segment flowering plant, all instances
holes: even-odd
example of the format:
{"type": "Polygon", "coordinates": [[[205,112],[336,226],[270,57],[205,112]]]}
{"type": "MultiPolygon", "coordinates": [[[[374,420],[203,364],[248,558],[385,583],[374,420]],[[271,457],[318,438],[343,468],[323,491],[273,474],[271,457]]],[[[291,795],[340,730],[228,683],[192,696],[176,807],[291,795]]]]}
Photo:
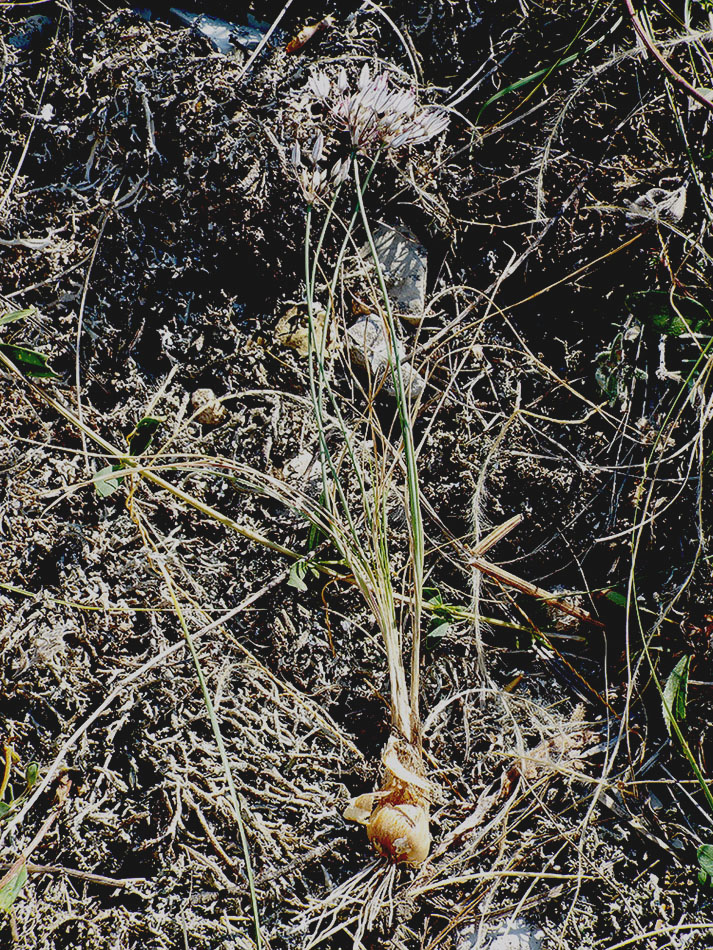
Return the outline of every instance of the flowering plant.
{"type": "Polygon", "coordinates": [[[372,76],[368,65],[364,65],[357,82],[357,91],[350,92],[346,71],[342,68],[333,84],[324,72],[312,73],[308,85],[314,98],[326,104],[333,119],[337,125],[349,131],[353,147],[358,151],[375,141],[392,148],[423,144],[447,129],[449,119],[444,110],[433,107],[418,107],[414,89],[389,88],[390,75],[384,71],[372,76]]]}
{"type": "MultiPolygon", "coordinates": [[[[363,65],[354,92],[350,88],[346,72],[343,67],[332,81],[324,70],[312,73],[308,81],[308,92],[313,99],[323,105],[336,128],[348,131],[354,152],[363,151],[374,143],[392,149],[423,144],[443,132],[449,124],[449,118],[445,110],[432,106],[417,106],[415,90],[390,86],[390,75],[385,71],[372,76],[368,65],[363,65]]],[[[291,154],[292,164],[305,199],[310,204],[326,192],[329,184],[337,186],[349,177],[350,161],[347,157],[336,161],[329,171],[322,163],[326,156],[324,136],[320,130],[308,151],[303,154],[298,142],[294,143],[291,154]]]]}
{"type": "MultiPolygon", "coordinates": [[[[349,133],[351,153],[329,167],[324,131],[319,130],[308,147],[295,142],[290,153],[293,169],[307,204],[305,220],[305,279],[308,321],[308,367],[311,398],[319,437],[323,505],[327,508],[332,538],[372,611],[383,638],[389,671],[393,733],[384,755],[385,781],[380,791],[355,797],[345,812],[345,817],[366,824],[368,837],[378,852],[395,862],[422,864],[430,849],[429,811],[432,786],[425,776],[420,739],[419,701],[421,622],[424,578],[424,535],[413,424],[414,373],[407,374],[383,270],[365,208],[364,193],[381,151],[424,144],[448,128],[447,111],[417,104],[415,90],[392,85],[390,75],[385,70],[373,76],[365,64],[353,89],[343,67],[333,79],[323,70],[311,74],[306,89],[308,105],[318,104],[333,130],[349,133]],[[350,220],[344,221],[345,233],[327,291],[330,303],[326,322],[333,312],[340,272],[357,218],[361,217],[380,292],[369,325],[376,325],[384,342],[386,373],[396,401],[401,435],[409,541],[411,659],[408,685],[400,617],[397,613],[386,511],[391,475],[384,475],[377,489],[366,489],[370,479],[353,425],[344,417],[325,362],[324,334],[318,339],[315,330],[315,288],[325,236],[336,215],[337,187],[353,174],[356,205],[350,220]],[[311,241],[314,206],[332,187],[332,193],[312,258],[311,241]],[[343,457],[336,457],[327,439],[326,402],[344,440],[343,457]],[[359,156],[374,146],[376,152],[366,177],[362,180],[359,156]],[[351,472],[358,490],[355,503],[344,482],[351,472]]],[[[369,415],[370,445],[388,445],[388,441],[369,415]]],[[[384,457],[377,466],[380,472],[392,471],[391,460],[384,457]]]]}

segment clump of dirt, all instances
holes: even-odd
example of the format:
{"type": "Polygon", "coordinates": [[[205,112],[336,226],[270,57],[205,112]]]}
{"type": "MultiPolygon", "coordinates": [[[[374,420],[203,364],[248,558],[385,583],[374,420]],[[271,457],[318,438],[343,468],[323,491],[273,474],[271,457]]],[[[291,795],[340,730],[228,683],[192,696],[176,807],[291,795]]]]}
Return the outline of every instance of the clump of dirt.
{"type": "MultiPolygon", "coordinates": [[[[254,947],[253,890],[264,947],[487,947],[501,920],[524,921],[543,948],[650,944],[683,933],[689,948],[706,946],[710,908],[706,877],[697,882],[697,848],[709,841],[711,815],[678,741],[669,735],[661,690],[668,681],[678,726],[703,777],[710,757],[711,121],[647,55],[618,9],[582,5],[394,2],[388,9],[351,3],[295,54],[285,44],[304,24],[290,8],[264,49],[223,54],[163,6],[108,9],[103,4],[43,4],[41,28],[25,5],[9,4],[0,14],[0,313],[29,312],[0,330],[3,354],[44,353],[57,376],[33,382],[3,363],[0,479],[3,766],[0,831],[6,877],[0,935],[10,945],[48,950],[218,945],[254,947]],[[285,345],[279,321],[304,309],[305,206],[289,159],[295,137],[305,150],[323,128],[331,159],[350,157],[345,134],[305,91],[310,72],[346,70],[353,83],[365,64],[450,110],[450,129],[428,146],[367,157],[379,159],[363,200],[374,223],[408,229],[429,260],[423,322],[399,326],[404,355],[427,382],[415,427],[427,535],[427,618],[425,620],[421,696],[425,764],[436,787],[431,858],[420,868],[395,868],[377,859],[341,811],[352,796],[379,786],[379,757],[389,735],[388,673],[375,621],[325,538],[300,513],[324,488],[305,355],[285,345]],[[183,623],[192,635],[226,746],[249,852],[249,871],[223,762],[189,653],[183,623]],[[483,555],[501,567],[479,583],[470,563],[484,535],[517,513],[525,520],[483,555]],[[136,451],[137,424],[148,419],[153,439],[142,447],[140,474],[117,464],[106,443],[124,455],[136,451]],[[16,898],[5,900],[23,854],[28,875],[16,898]],[[210,388],[217,413],[202,417],[196,393],[210,388]],[[327,567],[296,569],[285,548],[327,567]],[[554,592],[569,614],[532,590],[554,592]]],[[[345,330],[379,295],[358,270],[365,235],[358,223],[332,290],[329,288],[344,231],[326,230],[318,275],[320,305],[332,308],[326,365],[339,410],[354,433],[379,432],[359,450],[397,459],[398,421],[394,398],[351,361],[345,330]]],[[[685,32],[666,11],[651,13],[669,64],[708,76],[704,46],[713,30],[702,9],[685,32]]],[[[403,485],[395,478],[387,524],[394,577],[402,584],[410,554],[403,485]]],[[[232,20],[234,4],[200,4],[195,13],[232,20]]],[[[339,221],[353,214],[353,182],[334,204],[339,221]]],[[[250,5],[255,20],[272,22],[283,4],[250,5]]],[[[298,14],[309,23],[334,12],[311,3],[298,14]]],[[[339,428],[330,405],[328,444],[339,452],[339,428]]],[[[315,205],[312,227],[318,236],[326,207],[315,205]]]]}

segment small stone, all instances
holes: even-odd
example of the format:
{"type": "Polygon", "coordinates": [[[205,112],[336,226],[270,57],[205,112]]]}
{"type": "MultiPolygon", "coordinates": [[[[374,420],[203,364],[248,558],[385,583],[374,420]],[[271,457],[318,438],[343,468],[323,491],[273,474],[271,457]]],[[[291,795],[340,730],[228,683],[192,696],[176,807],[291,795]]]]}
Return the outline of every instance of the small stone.
{"type": "MultiPolygon", "coordinates": [[[[395,390],[391,373],[389,358],[390,349],[383,322],[380,318],[373,314],[366,314],[358,319],[347,331],[348,347],[352,360],[360,366],[369,366],[377,386],[382,384],[390,395],[395,396],[395,390]]],[[[397,339],[396,346],[401,362],[401,372],[405,390],[412,401],[421,397],[426,387],[426,381],[406,359],[403,346],[397,339]]]]}
{"type": "Polygon", "coordinates": [[[307,450],[303,450],[296,456],[285,463],[283,467],[283,475],[287,480],[298,482],[315,477],[321,477],[321,465],[316,455],[312,452],[307,450]]]}
{"type": "MultiPolygon", "coordinates": [[[[298,305],[290,308],[279,320],[275,332],[276,339],[283,346],[293,349],[302,357],[307,357],[309,350],[309,321],[306,306],[298,305]]],[[[317,348],[321,347],[327,315],[324,309],[316,301],[313,307],[313,322],[314,344],[317,348]]],[[[332,341],[329,337],[326,344],[327,350],[331,348],[332,341]]]]}
{"type": "Polygon", "coordinates": [[[214,426],[220,424],[225,418],[227,414],[226,408],[218,399],[212,389],[206,388],[195,390],[191,397],[191,404],[195,414],[195,420],[204,425],[214,426]]]}
{"type": "MultiPolygon", "coordinates": [[[[427,274],[427,251],[408,228],[383,225],[374,231],[374,242],[378,258],[383,271],[387,289],[394,312],[405,320],[416,325],[422,321],[424,315],[427,274]]],[[[373,266],[370,248],[366,244],[359,253],[367,266],[373,266]]]]}
{"type": "Polygon", "coordinates": [[[283,465],[282,472],[285,481],[297,488],[310,498],[318,499],[323,489],[323,470],[322,465],[317,454],[307,450],[303,450],[296,456],[288,461],[283,465]]]}
{"type": "MultiPolygon", "coordinates": [[[[354,362],[363,367],[374,366],[388,360],[388,342],[382,319],[371,312],[360,317],[352,326],[347,329],[348,347],[350,356],[354,362]]],[[[396,345],[399,350],[399,355],[403,355],[401,343],[397,340],[396,345]]]]}

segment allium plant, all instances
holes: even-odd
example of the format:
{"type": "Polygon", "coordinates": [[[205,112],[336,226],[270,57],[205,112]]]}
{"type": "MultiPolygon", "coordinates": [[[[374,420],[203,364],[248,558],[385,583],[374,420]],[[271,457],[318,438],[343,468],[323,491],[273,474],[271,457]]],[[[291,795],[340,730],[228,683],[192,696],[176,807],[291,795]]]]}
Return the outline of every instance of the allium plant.
{"type": "MultiPolygon", "coordinates": [[[[361,70],[354,92],[350,88],[346,71],[342,68],[333,81],[324,71],[311,73],[307,86],[310,96],[325,107],[334,128],[348,131],[354,154],[365,151],[371,144],[393,149],[421,145],[445,131],[449,123],[448,114],[442,109],[432,106],[417,106],[415,90],[390,86],[390,76],[386,71],[373,75],[366,64],[361,70]]],[[[309,149],[303,153],[297,140],[293,145],[291,155],[292,166],[304,198],[310,206],[349,178],[350,158],[342,158],[327,168],[324,135],[320,130],[309,149]]]]}
{"type": "MultiPolygon", "coordinates": [[[[411,405],[402,372],[395,321],[364,203],[364,194],[381,151],[424,144],[447,128],[448,115],[436,107],[418,107],[414,90],[390,86],[390,77],[385,71],[374,76],[365,65],[353,91],[343,68],[333,80],[324,71],[313,73],[308,82],[308,95],[323,106],[332,129],[349,131],[352,154],[329,167],[324,133],[320,130],[308,148],[293,144],[291,162],[307,205],[305,245],[305,273],[309,327],[309,370],[310,390],[319,439],[323,483],[322,502],[329,514],[325,521],[333,526],[329,533],[352,574],[379,627],[385,645],[391,688],[392,735],[383,758],[385,780],[380,791],[356,797],[344,815],[364,824],[375,849],[392,860],[420,865],[430,848],[429,814],[430,788],[422,761],[419,712],[420,636],[424,571],[424,538],[411,405]],[[314,295],[321,251],[334,214],[338,188],[352,174],[357,204],[348,224],[327,294],[330,308],[338,297],[337,286],[344,256],[358,218],[362,223],[375,268],[381,299],[374,302],[374,310],[382,316],[402,438],[403,468],[406,474],[409,535],[411,661],[409,683],[404,658],[401,619],[397,612],[386,505],[390,475],[383,474],[384,484],[378,486],[364,469],[363,444],[346,419],[325,368],[325,332],[317,345],[314,330],[314,295]],[[332,194],[314,251],[311,247],[313,209],[331,190],[332,194]],[[325,402],[329,402],[329,417],[337,422],[343,439],[343,450],[336,455],[325,437],[329,422],[325,402]],[[358,486],[361,504],[358,512],[344,482],[349,466],[358,486]],[[370,170],[362,180],[359,156],[375,148],[370,170]]],[[[392,472],[402,468],[390,459],[373,459],[370,472],[392,472]]],[[[369,444],[387,446],[390,440],[373,431],[369,444]]]]}

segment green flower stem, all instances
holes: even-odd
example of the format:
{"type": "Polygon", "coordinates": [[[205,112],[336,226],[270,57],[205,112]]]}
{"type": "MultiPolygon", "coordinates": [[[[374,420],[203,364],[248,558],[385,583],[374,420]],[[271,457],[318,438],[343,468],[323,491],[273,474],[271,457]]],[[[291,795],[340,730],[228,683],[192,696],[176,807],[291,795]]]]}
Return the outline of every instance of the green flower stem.
{"type": "Polygon", "coordinates": [[[368,242],[384,304],[384,310],[389,337],[389,361],[395,390],[406,463],[413,584],[412,647],[410,696],[411,714],[416,724],[419,718],[420,656],[422,598],[424,571],[424,537],[416,457],[409,403],[403,380],[401,361],[397,344],[396,328],[383,272],[379,259],[364,203],[364,190],[361,185],[358,161],[355,157],[353,163],[358,205],[368,242]]]}

